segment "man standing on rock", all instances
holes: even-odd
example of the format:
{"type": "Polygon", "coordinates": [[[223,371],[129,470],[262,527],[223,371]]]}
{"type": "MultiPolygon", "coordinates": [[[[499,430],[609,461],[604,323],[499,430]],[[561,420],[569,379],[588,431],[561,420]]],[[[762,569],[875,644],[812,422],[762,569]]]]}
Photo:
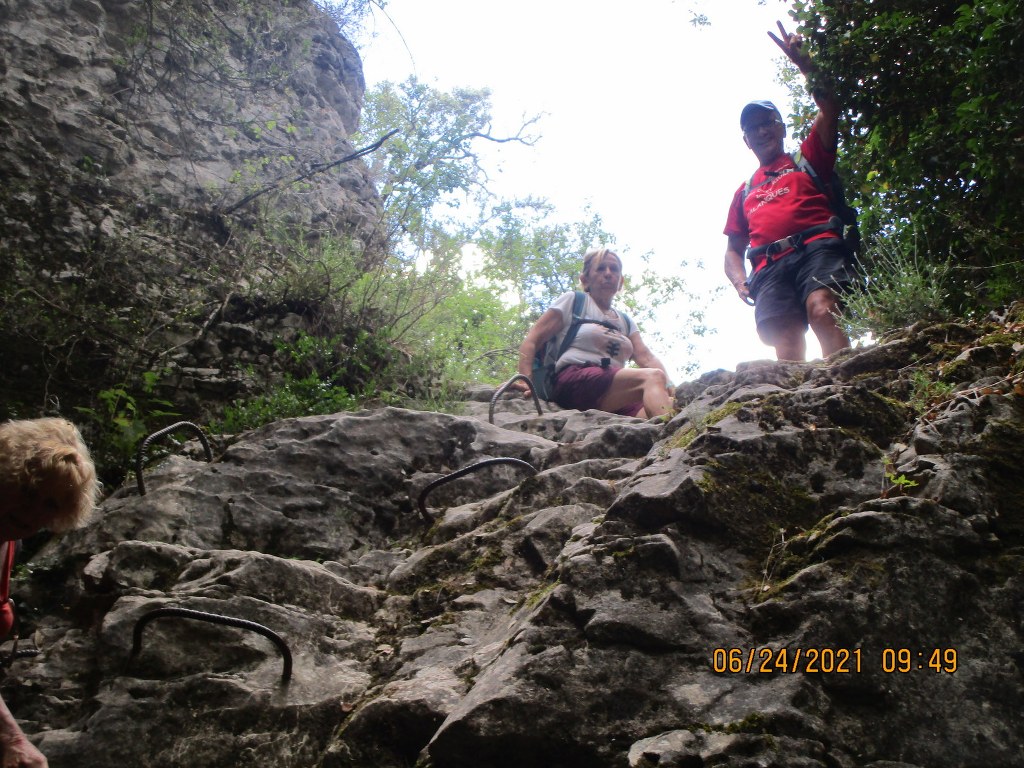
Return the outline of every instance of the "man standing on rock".
{"type": "MultiPolygon", "coordinates": [[[[760,339],[775,349],[778,360],[804,361],[806,354],[805,336],[808,324],[815,334],[825,357],[851,344],[837,323],[838,297],[854,280],[853,257],[842,238],[842,221],[834,214],[828,196],[818,187],[831,181],[837,154],[839,105],[834,93],[818,86],[811,93],[819,110],[809,134],[800,146],[800,155],[818,175],[818,181],[797,166],[796,160],[784,151],[785,125],[778,109],[770,101],[753,101],[743,107],[740,120],[745,144],[756,155],[760,168],[735,192],[724,232],[728,239],[724,270],[742,300],[755,305],[755,321],[760,339]],[[754,266],[749,279],[745,269],[744,252],[754,266]]],[[[799,35],[788,33],[779,22],[780,37],[767,33],[806,77],[814,68],[799,35]]]]}

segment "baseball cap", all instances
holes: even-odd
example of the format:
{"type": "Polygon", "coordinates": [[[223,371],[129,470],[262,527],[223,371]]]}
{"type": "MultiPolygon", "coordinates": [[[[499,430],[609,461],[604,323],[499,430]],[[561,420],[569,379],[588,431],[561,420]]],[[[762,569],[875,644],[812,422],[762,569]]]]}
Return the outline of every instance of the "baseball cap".
{"type": "Polygon", "coordinates": [[[776,113],[781,120],[781,114],[777,107],[771,101],[763,100],[758,101],[752,101],[745,105],[741,112],[740,121],[741,130],[747,124],[752,116],[758,111],[770,111],[776,113]]]}

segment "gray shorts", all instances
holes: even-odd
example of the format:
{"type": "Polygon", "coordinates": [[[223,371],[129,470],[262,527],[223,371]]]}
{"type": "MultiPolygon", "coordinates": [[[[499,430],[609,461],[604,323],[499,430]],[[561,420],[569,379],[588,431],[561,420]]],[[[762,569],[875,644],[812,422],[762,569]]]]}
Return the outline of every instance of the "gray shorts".
{"type": "Polygon", "coordinates": [[[855,259],[841,238],[825,238],[810,243],[760,270],[750,279],[749,292],[755,303],[755,321],[759,329],[765,322],[784,317],[800,317],[807,326],[806,299],[814,291],[821,288],[829,288],[840,295],[859,282],[855,259]]]}

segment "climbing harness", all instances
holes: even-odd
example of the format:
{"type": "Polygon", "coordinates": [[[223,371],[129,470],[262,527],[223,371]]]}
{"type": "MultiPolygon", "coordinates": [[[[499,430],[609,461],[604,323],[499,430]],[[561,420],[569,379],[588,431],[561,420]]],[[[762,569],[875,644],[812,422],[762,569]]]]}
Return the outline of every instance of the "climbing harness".
{"type": "Polygon", "coordinates": [[[766,257],[768,265],[778,260],[781,255],[792,249],[799,249],[804,245],[807,238],[831,231],[836,233],[837,237],[842,236],[843,222],[836,216],[832,216],[827,223],[814,226],[803,231],[762,246],[747,249],[746,256],[754,266],[762,254],[766,257]]]}

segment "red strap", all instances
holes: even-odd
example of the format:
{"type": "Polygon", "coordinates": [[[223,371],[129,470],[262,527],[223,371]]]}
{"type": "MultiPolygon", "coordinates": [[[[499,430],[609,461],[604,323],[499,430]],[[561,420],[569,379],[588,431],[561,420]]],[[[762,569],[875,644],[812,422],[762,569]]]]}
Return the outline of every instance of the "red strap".
{"type": "Polygon", "coordinates": [[[12,629],[14,624],[15,617],[11,601],[9,600],[0,605],[0,640],[5,639],[12,629]]]}
{"type": "Polygon", "coordinates": [[[10,633],[14,623],[14,613],[11,601],[9,599],[11,573],[13,566],[16,544],[12,540],[0,543],[3,550],[0,566],[0,639],[4,638],[10,633]]]}
{"type": "Polygon", "coordinates": [[[10,582],[16,546],[14,541],[4,541],[0,545],[3,549],[2,558],[0,562],[0,602],[6,603],[10,594],[10,582]]]}

